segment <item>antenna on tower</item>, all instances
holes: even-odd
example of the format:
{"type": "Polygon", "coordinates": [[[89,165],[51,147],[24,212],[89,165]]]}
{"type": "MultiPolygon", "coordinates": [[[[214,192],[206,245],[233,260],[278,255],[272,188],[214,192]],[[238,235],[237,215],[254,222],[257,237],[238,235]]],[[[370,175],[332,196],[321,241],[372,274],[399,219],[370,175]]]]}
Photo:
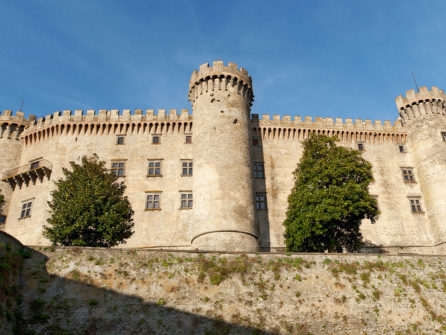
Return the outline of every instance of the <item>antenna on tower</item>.
{"type": "Polygon", "coordinates": [[[416,79],[413,72],[412,71],[412,75],[417,91],[418,92],[419,92],[419,88],[417,84],[416,79]]]}
{"type": "Polygon", "coordinates": [[[24,104],[24,100],[22,99],[21,101],[20,112],[22,112],[23,104],[24,104]]]}

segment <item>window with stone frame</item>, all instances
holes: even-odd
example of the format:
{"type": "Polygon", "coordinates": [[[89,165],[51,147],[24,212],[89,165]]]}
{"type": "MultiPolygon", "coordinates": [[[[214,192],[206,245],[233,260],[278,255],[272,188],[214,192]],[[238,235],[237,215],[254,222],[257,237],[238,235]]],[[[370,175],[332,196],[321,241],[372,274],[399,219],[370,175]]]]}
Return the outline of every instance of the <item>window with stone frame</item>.
{"type": "Polygon", "coordinates": [[[6,216],[4,215],[0,215],[0,224],[4,224],[6,221],[6,216]]]}
{"type": "Polygon", "coordinates": [[[192,144],[192,135],[186,135],[185,138],[185,143],[188,144],[192,144]]]}
{"type": "Polygon", "coordinates": [[[424,213],[422,209],[421,202],[421,198],[419,197],[411,197],[409,198],[411,210],[412,213],[424,213]]]}
{"type": "Polygon", "coordinates": [[[159,135],[152,135],[152,144],[161,144],[161,136],[159,135]]]}
{"type": "Polygon", "coordinates": [[[161,191],[147,191],[146,194],[146,198],[145,209],[146,211],[153,210],[160,210],[161,208],[160,203],[161,191]]]}
{"type": "Polygon", "coordinates": [[[27,218],[31,216],[31,210],[33,202],[33,199],[29,199],[27,200],[22,202],[22,208],[21,210],[20,219],[27,218]]]}
{"type": "Polygon", "coordinates": [[[193,161],[191,160],[181,160],[182,171],[181,176],[192,176],[193,174],[193,161]]]}
{"type": "Polygon", "coordinates": [[[193,195],[191,191],[182,191],[180,195],[180,209],[192,209],[193,207],[193,195]]]}
{"type": "Polygon", "coordinates": [[[160,177],[162,176],[162,172],[161,168],[162,164],[162,160],[158,160],[149,160],[148,165],[147,177],[160,177]]]}
{"type": "Polygon", "coordinates": [[[263,179],[265,178],[264,167],[264,163],[262,162],[254,162],[254,178],[257,179],[263,179]]]}
{"type": "Polygon", "coordinates": [[[256,208],[258,210],[267,210],[267,199],[266,192],[257,192],[255,196],[256,208]]]}
{"type": "Polygon", "coordinates": [[[398,146],[400,154],[401,153],[405,153],[405,151],[406,153],[405,148],[403,144],[399,144],[398,146]]]}
{"type": "Polygon", "coordinates": [[[119,145],[124,145],[125,143],[125,136],[123,135],[118,135],[116,140],[116,144],[119,145]]]}
{"type": "Polygon", "coordinates": [[[30,163],[30,170],[32,170],[37,169],[40,165],[40,161],[38,160],[36,161],[34,161],[30,163]]]}
{"type": "Polygon", "coordinates": [[[365,150],[364,144],[363,142],[359,142],[357,143],[358,149],[358,150],[363,151],[365,150]]]}
{"type": "Polygon", "coordinates": [[[402,173],[403,179],[405,183],[414,183],[416,182],[413,170],[413,168],[409,167],[406,167],[402,168],[402,173]]]}
{"type": "Polygon", "coordinates": [[[123,160],[116,160],[111,162],[111,172],[116,175],[120,177],[126,176],[125,175],[125,161],[123,160]]]}

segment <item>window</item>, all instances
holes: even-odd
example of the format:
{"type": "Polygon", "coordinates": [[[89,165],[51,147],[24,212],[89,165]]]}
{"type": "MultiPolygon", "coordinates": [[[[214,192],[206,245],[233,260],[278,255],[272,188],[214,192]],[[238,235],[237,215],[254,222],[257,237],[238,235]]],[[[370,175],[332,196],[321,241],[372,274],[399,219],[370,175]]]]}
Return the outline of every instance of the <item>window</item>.
{"type": "Polygon", "coordinates": [[[32,200],[27,200],[22,203],[22,208],[20,216],[21,219],[24,218],[30,217],[31,215],[32,200]]]}
{"type": "Polygon", "coordinates": [[[445,141],[446,143],[446,132],[441,132],[441,134],[443,141],[445,141]]]}
{"type": "Polygon", "coordinates": [[[409,201],[410,199],[411,212],[414,213],[423,213],[421,205],[420,200],[419,198],[410,198],[409,201]]]}
{"type": "Polygon", "coordinates": [[[415,183],[415,177],[413,172],[413,168],[402,168],[402,173],[404,181],[404,182],[409,183],[415,183]]]}
{"type": "Polygon", "coordinates": [[[400,153],[404,153],[405,151],[404,146],[403,145],[399,145],[399,151],[400,153]]]}
{"type": "Polygon", "coordinates": [[[152,138],[152,144],[160,144],[160,136],[158,135],[153,135],[152,138]]]}
{"type": "Polygon", "coordinates": [[[257,138],[253,138],[252,140],[253,142],[253,146],[258,146],[259,144],[259,140],[257,138]]]}
{"type": "Polygon", "coordinates": [[[264,163],[262,162],[255,162],[254,165],[254,178],[259,179],[263,179],[265,178],[264,171],[264,163]]]}
{"type": "Polygon", "coordinates": [[[158,191],[148,191],[146,197],[146,203],[145,210],[160,210],[160,192],[158,191]]]}
{"type": "Polygon", "coordinates": [[[256,195],[256,209],[259,210],[265,210],[267,209],[267,205],[266,194],[265,192],[257,192],[256,195]]]}
{"type": "Polygon", "coordinates": [[[113,161],[112,163],[111,172],[120,177],[125,176],[125,161],[113,161]]]}
{"type": "Polygon", "coordinates": [[[119,145],[123,145],[124,143],[124,138],[126,137],[122,136],[117,136],[117,140],[116,144],[119,145]]]}
{"type": "Polygon", "coordinates": [[[192,176],[193,172],[193,162],[190,160],[183,160],[182,163],[182,176],[192,176]]]}
{"type": "Polygon", "coordinates": [[[366,150],[364,148],[364,144],[362,142],[358,142],[357,144],[358,146],[358,150],[362,151],[366,150]]]}
{"type": "Polygon", "coordinates": [[[186,135],[185,142],[187,144],[191,144],[192,142],[192,135],[186,135]]]}
{"type": "Polygon", "coordinates": [[[157,160],[153,160],[153,161],[150,160],[148,164],[148,169],[147,176],[158,177],[162,176],[161,173],[161,161],[157,160]]]}
{"type": "Polygon", "coordinates": [[[0,215],[0,224],[4,224],[6,221],[6,216],[4,215],[0,215]]]}
{"type": "Polygon", "coordinates": [[[30,169],[31,170],[37,169],[39,167],[39,163],[41,162],[37,161],[33,161],[35,162],[31,162],[30,169]]]}
{"type": "Polygon", "coordinates": [[[188,192],[182,192],[181,195],[181,209],[189,209],[193,208],[193,194],[188,192]]]}

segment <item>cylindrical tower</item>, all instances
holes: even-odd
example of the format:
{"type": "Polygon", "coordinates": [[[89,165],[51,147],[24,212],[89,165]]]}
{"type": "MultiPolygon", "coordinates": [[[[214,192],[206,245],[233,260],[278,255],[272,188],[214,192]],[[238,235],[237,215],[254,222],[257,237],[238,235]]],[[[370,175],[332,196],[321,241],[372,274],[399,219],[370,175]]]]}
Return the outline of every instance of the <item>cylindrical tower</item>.
{"type": "Polygon", "coordinates": [[[28,126],[29,120],[24,119],[24,112],[17,112],[14,117],[11,110],[5,110],[2,115],[0,112],[0,192],[4,197],[4,201],[0,206],[0,216],[7,216],[9,209],[9,203],[12,191],[11,187],[6,181],[1,181],[2,177],[6,171],[19,167],[22,149],[22,144],[19,137],[23,130],[28,126]]]}
{"type": "Polygon", "coordinates": [[[202,250],[223,250],[254,251],[258,250],[257,230],[255,224],[254,201],[252,175],[250,108],[253,100],[252,81],[246,70],[242,68],[238,69],[236,64],[229,62],[227,67],[220,61],[215,61],[210,68],[208,63],[201,65],[199,71],[193,71],[190,82],[189,99],[193,108],[193,143],[194,175],[193,186],[194,208],[194,236],[192,240],[192,247],[202,250]]]}
{"type": "Polygon", "coordinates": [[[434,237],[434,239],[438,245],[446,241],[446,96],[443,90],[433,87],[430,92],[427,87],[421,87],[419,93],[412,90],[406,91],[406,98],[401,95],[396,98],[396,102],[404,126],[407,132],[407,141],[408,147],[414,158],[414,163],[424,203],[426,207],[425,213],[428,215],[434,237]]]}

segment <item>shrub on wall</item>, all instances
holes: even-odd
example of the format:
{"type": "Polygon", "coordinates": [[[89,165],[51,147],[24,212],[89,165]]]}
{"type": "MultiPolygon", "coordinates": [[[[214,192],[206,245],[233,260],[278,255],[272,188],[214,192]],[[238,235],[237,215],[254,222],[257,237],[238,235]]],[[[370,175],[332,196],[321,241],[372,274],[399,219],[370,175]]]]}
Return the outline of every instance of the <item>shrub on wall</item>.
{"type": "Polygon", "coordinates": [[[336,138],[319,135],[313,135],[303,142],[304,150],[302,158],[294,172],[295,184],[288,198],[288,209],[284,224],[286,229],[285,234],[287,251],[311,251],[316,252],[349,250],[354,252],[362,247],[362,237],[359,227],[362,219],[367,218],[374,222],[378,214],[377,201],[368,193],[368,185],[373,179],[371,168],[371,164],[361,157],[361,151],[336,146],[336,138]]]}
{"type": "Polygon", "coordinates": [[[134,223],[132,218],[133,214],[129,200],[124,194],[125,186],[123,182],[118,182],[119,177],[107,170],[103,161],[99,161],[96,155],[92,157],[83,157],[81,165],[71,162],[71,170],[63,169],[65,177],[55,182],[57,187],[51,194],[51,199],[48,203],[50,210],[50,217],[47,221],[49,225],[44,227],[44,234],[54,245],[77,246],[111,247],[123,242],[133,234],[132,230],[134,223]]]}

